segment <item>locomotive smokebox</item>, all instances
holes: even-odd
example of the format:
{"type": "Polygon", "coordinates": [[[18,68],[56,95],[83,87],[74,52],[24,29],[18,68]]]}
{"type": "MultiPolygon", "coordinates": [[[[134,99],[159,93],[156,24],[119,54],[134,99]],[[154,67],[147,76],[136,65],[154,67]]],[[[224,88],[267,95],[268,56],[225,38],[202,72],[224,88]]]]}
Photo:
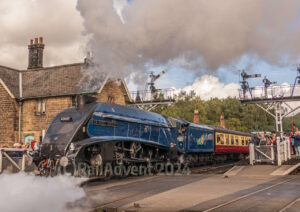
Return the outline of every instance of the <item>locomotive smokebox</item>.
{"type": "Polygon", "coordinates": [[[76,97],[76,108],[78,108],[79,109],[84,107],[85,105],[90,104],[94,102],[96,102],[97,99],[95,97],[88,95],[79,95],[77,96],[76,97]]]}

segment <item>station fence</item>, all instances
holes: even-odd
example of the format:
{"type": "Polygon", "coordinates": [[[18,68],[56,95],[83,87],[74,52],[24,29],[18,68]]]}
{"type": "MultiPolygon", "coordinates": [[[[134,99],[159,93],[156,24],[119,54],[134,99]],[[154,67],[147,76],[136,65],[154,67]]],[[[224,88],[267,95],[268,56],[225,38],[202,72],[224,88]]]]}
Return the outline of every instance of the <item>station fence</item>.
{"type": "Polygon", "coordinates": [[[265,163],[276,164],[279,166],[281,166],[283,162],[287,161],[291,159],[291,151],[290,146],[289,137],[283,137],[283,139],[281,142],[280,138],[277,138],[277,142],[276,140],[277,145],[260,145],[256,146],[255,144],[251,143],[249,145],[249,156],[250,164],[253,165],[259,163],[265,163]]]}
{"type": "Polygon", "coordinates": [[[26,171],[31,166],[32,162],[32,158],[28,156],[28,150],[24,148],[20,149],[14,148],[0,148],[0,174],[3,173],[4,170],[10,170],[8,171],[13,172],[26,171]]]}

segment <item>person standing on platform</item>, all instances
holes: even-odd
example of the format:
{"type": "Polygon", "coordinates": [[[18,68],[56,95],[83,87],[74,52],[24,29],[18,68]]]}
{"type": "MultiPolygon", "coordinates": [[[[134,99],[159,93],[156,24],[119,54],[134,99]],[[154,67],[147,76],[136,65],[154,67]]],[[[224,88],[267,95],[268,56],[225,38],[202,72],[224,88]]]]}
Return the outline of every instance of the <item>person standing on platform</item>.
{"type": "Polygon", "coordinates": [[[291,133],[290,136],[290,142],[292,153],[293,154],[295,154],[295,137],[293,133],[291,133]]]}
{"type": "Polygon", "coordinates": [[[266,134],[266,132],[262,132],[264,133],[261,133],[260,141],[260,145],[267,145],[266,134]]]}
{"type": "Polygon", "coordinates": [[[276,145],[277,145],[277,134],[274,130],[272,133],[271,144],[276,145]]]}
{"type": "Polygon", "coordinates": [[[295,134],[294,144],[296,153],[296,156],[297,158],[300,157],[300,133],[297,131],[295,134]]]}

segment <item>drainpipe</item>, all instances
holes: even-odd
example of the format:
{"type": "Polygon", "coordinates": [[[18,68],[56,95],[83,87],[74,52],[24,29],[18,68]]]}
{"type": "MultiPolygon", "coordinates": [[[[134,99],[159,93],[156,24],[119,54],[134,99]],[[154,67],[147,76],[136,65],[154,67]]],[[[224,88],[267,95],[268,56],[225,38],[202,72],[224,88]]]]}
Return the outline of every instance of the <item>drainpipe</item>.
{"type": "Polygon", "coordinates": [[[19,103],[19,128],[18,137],[18,141],[21,145],[22,141],[21,143],[21,131],[22,123],[21,125],[22,115],[22,104],[23,106],[22,98],[23,94],[22,93],[22,74],[23,73],[19,72],[19,94],[20,98],[19,103]]]}

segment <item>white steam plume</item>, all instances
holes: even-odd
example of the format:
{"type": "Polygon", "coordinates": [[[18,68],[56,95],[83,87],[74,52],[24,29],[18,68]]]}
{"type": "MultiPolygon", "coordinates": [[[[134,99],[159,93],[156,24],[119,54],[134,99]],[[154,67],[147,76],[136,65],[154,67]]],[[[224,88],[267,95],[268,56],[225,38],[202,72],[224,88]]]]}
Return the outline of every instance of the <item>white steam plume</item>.
{"type": "Polygon", "coordinates": [[[0,175],[0,198],[1,202],[0,207],[0,211],[11,212],[19,211],[28,212],[37,212],[41,211],[45,212],[62,211],[66,211],[66,204],[72,202],[85,196],[84,190],[77,185],[79,180],[69,176],[61,176],[50,178],[38,177],[22,173],[16,174],[4,174],[0,175]]]}
{"type": "Polygon", "coordinates": [[[93,51],[95,62],[101,64],[103,69],[115,76],[124,78],[133,72],[138,72],[138,76],[144,73],[148,66],[163,66],[171,62],[186,61],[178,64],[199,73],[204,70],[209,71],[215,71],[218,67],[232,64],[244,54],[254,55],[272,64],[279,65],[283,54],[288,62],[294,61],[299,57],[300,47],[297,43],[300,36],[300,20],[299,15],[300,1],[296,0],[283,1],[275,0],[229,0],[225,1],[213,0],[132,0],[118,15],[111,0],[78,0],[77,7],[84,20],[85,32],[91,36],[88,47],[93,51]]]}

